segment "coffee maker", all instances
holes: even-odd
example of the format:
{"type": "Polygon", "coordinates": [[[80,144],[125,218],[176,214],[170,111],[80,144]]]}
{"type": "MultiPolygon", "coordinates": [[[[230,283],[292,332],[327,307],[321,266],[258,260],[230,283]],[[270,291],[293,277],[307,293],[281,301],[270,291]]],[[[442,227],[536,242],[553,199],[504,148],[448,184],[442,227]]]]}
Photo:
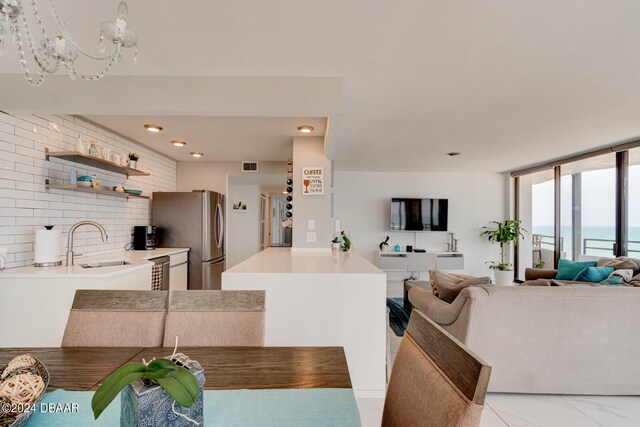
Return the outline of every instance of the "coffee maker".
{"type": "Polygon", "coordinates": [[[155,226],[134,226],[133,245],[133,250],[154,250],[157,243],[156,228],[155,226]]]}

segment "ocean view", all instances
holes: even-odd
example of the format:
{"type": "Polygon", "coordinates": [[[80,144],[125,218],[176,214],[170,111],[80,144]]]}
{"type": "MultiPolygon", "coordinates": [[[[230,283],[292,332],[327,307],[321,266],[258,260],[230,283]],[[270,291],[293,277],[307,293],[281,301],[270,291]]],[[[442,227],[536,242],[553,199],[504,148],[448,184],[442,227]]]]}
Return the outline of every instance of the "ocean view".
{"type": "MultiPolygon", "coordinates": [[[[584,226],[582,229],[582,239],[602,239],[608,241],[587,241],[588,249],[581,251],[588,255],[613,256],[612,248],[615,237],[615,228],[604,226],[584,226]],[[607,249],[596,249],[592,247],[609,248],[607,249]]],[[[640,227],[630,227],[628,233],[629,243],[628,248],[630,257],[640,257],[640,227]]],[[[532,234],[539,234],[550,237],[543,237],[543,248],[551,249],[553,241],[553,225],[534,225],[532,234]]],[[[562,250],[570,257],[572,252],[572,247],[571,226],[563,226],[561,229],[561,237],[563,237],[563,246],[562,250]]]]}

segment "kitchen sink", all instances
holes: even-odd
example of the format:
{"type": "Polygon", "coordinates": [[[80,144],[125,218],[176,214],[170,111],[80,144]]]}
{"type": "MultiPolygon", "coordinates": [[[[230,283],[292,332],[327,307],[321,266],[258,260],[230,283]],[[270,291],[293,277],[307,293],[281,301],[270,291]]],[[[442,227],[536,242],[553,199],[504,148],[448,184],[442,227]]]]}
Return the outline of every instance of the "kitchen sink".
{"type": "Polygon", "coordinates": [[[133,263],[128,261],[122,260],[113,260],[111,261],[93,261],[88,263],[82,264],[78,264],[83,268],[97,268],[106,267],[121,266],[130,265],[133,263]]]}

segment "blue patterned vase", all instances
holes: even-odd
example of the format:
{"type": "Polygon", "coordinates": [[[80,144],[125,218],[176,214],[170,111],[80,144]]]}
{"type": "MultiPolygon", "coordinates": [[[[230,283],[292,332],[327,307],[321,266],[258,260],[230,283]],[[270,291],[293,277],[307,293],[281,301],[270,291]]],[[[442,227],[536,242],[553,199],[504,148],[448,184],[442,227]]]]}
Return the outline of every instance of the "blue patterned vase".
{"type": "Polygon", "coordinates": [[[179,354],[175,356],[195,375],[200,387],[200,393],[197,400],[190,408],[186,408],[175,402],[173,398],[158,385],[147,385],[141,380],[136,381],[127,386],[121,393],[121,427],[163,427],[167,426],[178,427],[195,426],[192,420],[203,426],[203,401],[204,371],[198,362],[190,360],[186,356],[179,354]]]}

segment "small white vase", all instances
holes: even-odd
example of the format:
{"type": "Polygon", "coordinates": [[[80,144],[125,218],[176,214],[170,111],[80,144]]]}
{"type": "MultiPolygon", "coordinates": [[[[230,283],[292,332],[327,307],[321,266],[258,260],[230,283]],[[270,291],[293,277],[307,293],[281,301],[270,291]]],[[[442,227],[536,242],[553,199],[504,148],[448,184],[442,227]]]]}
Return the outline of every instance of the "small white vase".
{"type": "Polygon", "coordinates": [[[340,249],[340,243],[332,243],[331,246],[332,251],[334,252],[338,252],[340,249]]]}
{"type": "Polygon", "coordinates": [[[493,270],[494,274],[495,284],[497,286],[511,286],[514,284],[513,279],[514,281],[514,270],[507,270],[503,271],[499,270],[493,270]]]}
{"type": "Polygon", "coordinates": [[[137,160],[130,160],[129,165],[129,167],[133,169],[137,169],[137,160]]]}
{"type": "Polygon", "coordinates": [[[381,252],[387,252],[388,248],[388,245],[387,244],[383,244],[380,249],[381,252]]]}

